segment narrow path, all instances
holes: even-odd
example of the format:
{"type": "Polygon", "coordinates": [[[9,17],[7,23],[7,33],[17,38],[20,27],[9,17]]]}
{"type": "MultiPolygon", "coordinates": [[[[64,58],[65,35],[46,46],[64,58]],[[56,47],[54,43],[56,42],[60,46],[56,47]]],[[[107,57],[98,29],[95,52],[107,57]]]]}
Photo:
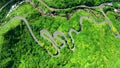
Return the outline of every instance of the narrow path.
{"type": "Polygon", "coordinates": [[[7,5],[13,1],[14,0],[11,0],[8,2],[0,8],[0,11],[2,11],[7,5]]]}

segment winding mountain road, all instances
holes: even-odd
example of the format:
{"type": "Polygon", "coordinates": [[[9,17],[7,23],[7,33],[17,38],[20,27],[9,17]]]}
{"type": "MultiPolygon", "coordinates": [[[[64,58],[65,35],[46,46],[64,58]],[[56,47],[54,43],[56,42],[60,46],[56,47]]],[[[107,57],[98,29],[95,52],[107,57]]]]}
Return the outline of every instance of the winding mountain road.
{"type": "MultiPolygon", "coordinates": [[[[30,26],[29,25],[29,24],[26,18],[25,18],[21,16],[16,16],[12,18],[8,23],[9,23],[13,20],[15,19],[19,19],[23,21],[27,27],[27,28],[30,33],[30,34],[36,43],[41,46],[41,45],[38,40],[35,36],[30,26]]],[[[51,55],[53,57],[59,56],[60,52],[60,51],[56,46],[55,42],[53,41],[54,40],[50,38],[50,42],[52,42],[53,43],[53,47],[57,50],[57,53],[55,55],[50,52],[47,50],[46,50],[50,56],[51,55]]],[[[49,33],[49,32],[46,31],[46,30],[42,30],[39,32],[43,33],[47,33],[49,36],[50,37],[51,37],[49,33]]],[[[49,39],[45,37],[46,36],[40,35],[46,39],[49,39]]]]}
{"type": "MultiPolygon", "coordinates": [[[[72,28],[69,30],[68,35],[70,36],[72,44],[74,45],[71,47],[70,46],[68,43],[68,39],[67,38],[64,34],[64,33],[57,30],[52,34],[54,35],[50,35],[50,33],[46,30],[44,29],[40,31],[41,38],[42,36],[43,38],[43,39],[47,40],[52,43],[52,45],[55,49],[57,53],[56,54],[52,54],[50,51],[46,50],[49,55],[53,57],[58,57],[60,54],[60,49],[64,48],[66,44],[68,46],[70,50],[74,51],[75,47],[75,41],[72,35],[73,32],[77,34],[81,33],[81,32],[83,29],[82,25],[83,21],[83,19],[87,19],[91,20],[95,23],[99,24],[108,23],[111,28],[112,23],[105,13],[104,12],[103,10],[104,4],[99,5],[101,6],[89,7],[85,6],[84,7],[89,8],[99,8],[101,12],[105,17],[107,20],[103,21],[104,22],[100,22],[94,21],[96,20],[89,16],[81,16],[79,22],[80,29],[78,30],[76,30],[72,28]],[[59,40],[62,44],[61,46],[56,43],[55,40],[55,39],[59,40]],[[61,36],[65,39],[62,39],[58,36],[61,36]]],[[[12,20],[19,19],[23,21],[24,21],[25,25],[26,25],[28,30],[30,33],[30,34],[37,44],[41,46],[42,48],[41,44],[35,36],[32,30],[29,25],[29,22],[26,20],[27,19],[21,16],[16,16],[12,18],[8,23],[12,21],[12,20]]],[[[41,0],[38,0],[42,3],[48,8],[52,11],[54,10],[55,11],[63,10],[67,10],[70,8],[64,9],[60,9],[52,8],[50,7],[41,0]]],[[[30,2],[34,7],[36,10],[35,5],[33,2],[30,2]]],[[[83,7],[83,6],[76,6],[79,7],[83,7]]],[[[77,8],[75,7],[74,7],[72,8],[77,8]]],[[[39,10],[40,12],[42,11],[40,10],[39,10]]]]}
{"type": "MultiPolygon", "coordinates": [[[[68,40],[66,36],[64,35],[65,34],[59,31],[55,31],[53,34],[53,36],[51,35],[50,34],[48,31],[43,29],[43,30],[40,31],[40,33],[41,37],[42,37],[46,40],[47,40],[52,43],[53,46],[57,52],[56,54],[53,54],[47,50],[46,50],[49,55],[53,57],[58,57],[60,54],[60,49],[64,47],[66,45],[68,45],[69,48],[73,51],[74,51],[75,46],[72,47],[72,48],[69,46],[67,42],[68,42],[68,40]],[[62,47],[61,45],[59,49],[58,46],[59,46],[55,41],[55,39],[59,40],[62,44],[63,43],[62,47]],[[64,40],[58,37],[59,34],[60,36],[64,37],[64,40]]],[[[21,16],[16,16],[12,18],[8,23],[9,23],[13,20],[15,19],[19,19],[23,21],[24,21],[25,25],[26,25],[28,30],[30,33],[30,34],[36,43],[41,46],[40,42],[38,40],[35,36],[32,30],[29,25],[29,22],[26,20],[27,19],[21,16]]],[[[77,34],[78,34],[82,31],[82,27],[80,27],[80,31],[75,30],[71,28],[68,33],[71,38],[73,45],[75,43],[73,38],[72,33],[73,32],[77,34]]],[[[84,19],[89,19],[94,21],[95,24],[97,22],[92,18],[88,16],[83,16],[81,17],[80,18],[80,26],[82,26],[83,20],[84,19]]],[[[105,21],[103,22],[104,23],[107,21],[105,21]]],[[[98,24],[101,24],[102,22],[100,23],[98,24]]]]}

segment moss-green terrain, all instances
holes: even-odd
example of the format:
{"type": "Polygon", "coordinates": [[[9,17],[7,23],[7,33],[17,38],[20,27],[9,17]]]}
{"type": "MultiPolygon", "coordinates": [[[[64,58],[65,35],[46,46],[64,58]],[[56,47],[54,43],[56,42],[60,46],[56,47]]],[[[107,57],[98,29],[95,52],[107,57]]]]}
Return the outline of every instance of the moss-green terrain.
{"type": "MultiPolygon", "coordinates": [[[[42,0],[49,5],[49,6],[57,8],[68,8],[69,6],[69,8],[74,6],[81,5],[93,6],[100,5],[102,3],[109,2],[113,2],[112,0],[42,0]]],[[[114,0],[115,3],[116,1],[120,1],[118,0],[114,0]]]]}
{"type": "MultiPolygon", "coordinates": [[[[4,17],[0,16],[2,21],[2,23],[6,22],[5,24],[0,26],[0,68],[120,68],[120,38],[118,38],[114,35],[120,33],[120,17],[119,19],[120,14],[106,8],[106,15],[112,23],[112,27],[110,26],[108,22],[104,22],[102,21],[107,20],[105,16],[101,13],[99,8],[91,9],[86,8],[84,9],[80,9],[78,8],[77,10],[71,9],[72,11],[68,10],[68,11],[64,13],[64,11],[60,12],[56,15],[49,15],[50,13],[48,12],[48,16],[46,13],[45,15],[41,13],[40,12],[37,7],[41,8],[40,7],[40,5],[39,5],[35,7],[29,3],[27,2],[26,4],[26,2],[22,4],[16,9],[11,12],[8,17],[4,17]],[[62,49],[60,49],[60,55],[57,57],[53,57],[48,54],[45,50],[46,49],[55,55],[56,51],[53,47],[52,43],[40,36],[40,32],[42,29],[46,29],[52,35],[57,30],[63,32],[68,39],[67,41],[69,42],[69,46],[72,46],[71,38],[69,37],[68,33],[71,28],[72,28],[78,31],[81,27],[82,29],[79,34],[77,34],[73,32],[72,35],[74,39],[74,43],[75,47],[74,51],[70,50],[70,49],[66,43],[65,47],[62,49]],[[22,20],[18,19],[10,20],[15,16],[22,16],[27,19],[32,30],[34,34],[38,40],[41,44],[41,46],[37,44],[31,35],[25,24],[22,20]],[[85,18],[82,22],[82,26],[80,26],[80,18],[83,16],[88,16],[94,19],[95,21],[94,20],[85,18]],[[69,18],[68,19],[67,14],[71,14],[69,18]]],[[[74,2],[66,0],[58,0],[60,1],[54,0],[42,0],[50,7],[61,8],[65,8],[83,4],[86,5],[86,3],[89,3],[89,0],[82,4],[82,0],[75,0],[74,2]]],[[[111,0],[102,1],[98,0],[99,1],[95,1],[95,5],[89,5],[92,6],[99,5],[102,3],[107,2],[111,2],[111,0]]],[[[59,40],[55,40],[58,44],[62,44],[59,40]]],[[[9,10],[5,8],[4,7],[4,11],[6,9],[6,13],[9,10]]],[[[50,11],[48,8],[44,8],[45,10],[49,10],[50,11]]],[[[114,9],[114,5],[110,8],[114,9]]],[[[37,0],[31,0],[34,2],[37,0]]],[[[0,2],[0,6],[2,5],[0,2]]],[[[42,6],[46,7],[44,5],[44,4],[42,6]]],[[[3,14],[7,15],[7,13],[3,14]]],[[[36,3],[39,2],[38,0],[36,3]]],[[[3,9],[1,12],[0,13],[2,13],[3,9]]]]}

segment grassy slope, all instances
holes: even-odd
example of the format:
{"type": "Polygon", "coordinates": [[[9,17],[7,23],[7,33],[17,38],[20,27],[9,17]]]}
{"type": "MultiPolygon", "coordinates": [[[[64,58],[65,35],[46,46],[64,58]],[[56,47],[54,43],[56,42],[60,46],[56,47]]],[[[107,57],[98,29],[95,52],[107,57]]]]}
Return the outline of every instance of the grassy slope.
{"type": "MultiPolygon", "coordinates": [[[[0,41],[2,41],[5,43],[3,44],[4,45],[0,44],[2,47],[0,55],[2,58],[0,62],[2,62],[2,64],[0,66],[2,65],[4,67],[16,67],[16,66],[20,68],[33,67],[39,67],[43,68],[48,67],[57,67],[57,66],[61,68],[65,67],[66,68],[75,67],[77,68],[82,67],[86,67],[90,68],[97,67],[103,68],[110,67],[118,68],[120,61],[120,52],[119,54],[120,46],[120,40],[115,38],[112,34],[112,33],[108,25],[106,24],[98,25],[93,23],[92,21],[85,19],[83,23],[83,31],[79,34],[73,34],[74,36],[76,48],[74,52],[72,52],[68,49],[65,46],[65,48],[61,50],[61,55],[57,58],[52,58],[39,46],[37,46],[37,45],[31,37],[24,24],[22,27],[24,28],[20,29],[19,30],[20,27],[17,22],[19,21],[15,20],[8,24],[4,26],[0,29],[0,37],[1,35],[0,41]],[[16,37],[20,41],[10,44],[12,41],[10,40],[16,40],[16,37]],[[19,31],[22,32],[19,37],[19,31]],[[11,39],[6,39],[6,38],[10,38],[11,39]],[[14,32],[11,34],[9,33],[14,32]],[[3,37],[4,38],[4,42],[3,39],[3,37]],[[14,28],[13,26],[14,24],[14,28]],[[12,30],[11,28],[12,26],[12,30]]],[[[65,33],[66,37],[67,35],[67,33],[70,28],[73,27],[76,29],[77,29],[79,28],[78,23],[79,25],[79,20],[80,16],[85,15],[90,15],[90,14],[84,11],[80,11],[74,14],[72,17],[69,21],[64,18],[58,17],[46,17],[40,16],[32,17],[33,14],[34,16],[34,10],[31,11],[31,9],[33,9],[30,5],[24,4],[18,9],[14,11],[11,15],[12,17],[18,13],[17,15],[21,15],[28,18],[30,23],[31,28],[32,26],[33,31],[37,37],[43,44],[48,45],[45,41],[46,40],[40,40],[42,39],[39,35],[39,30],[43,29],[43,28],[48,30],[52,33],[57,29],[65,33]],[[56,26],[59,25],[61,26],[56,26]],[[46,24],[47,22],[47,26],[46,24]]]]}
{"type": "Polygon", "coordinates": [[[120,24],[118,20],[117,21],[116,17],[120,17],[119,16],[120,15],[114,12],[107,12],[108,17],[109,17],[113,24],[117,29],[120,34],[120,30],[119,32],[120,28],[120,25],[118,24],[120,24]],[[116,16],[117,14],[118,16],[116,16]]]}

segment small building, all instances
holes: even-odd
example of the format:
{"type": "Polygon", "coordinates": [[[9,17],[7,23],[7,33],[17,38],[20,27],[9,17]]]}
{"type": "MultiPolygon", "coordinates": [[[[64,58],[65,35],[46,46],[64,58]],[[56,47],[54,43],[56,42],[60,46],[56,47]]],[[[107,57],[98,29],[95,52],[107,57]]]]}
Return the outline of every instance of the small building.
{"type": "Polygon", "coordinates": [[[113,3],[109,3],[106,5],[110,6],[113,6],[113,3]]]}
{"type": "Polygon", "coordinates": [[[114,12],[119,13],[120,13],[120,9],[114,9],[114,12]]]}

